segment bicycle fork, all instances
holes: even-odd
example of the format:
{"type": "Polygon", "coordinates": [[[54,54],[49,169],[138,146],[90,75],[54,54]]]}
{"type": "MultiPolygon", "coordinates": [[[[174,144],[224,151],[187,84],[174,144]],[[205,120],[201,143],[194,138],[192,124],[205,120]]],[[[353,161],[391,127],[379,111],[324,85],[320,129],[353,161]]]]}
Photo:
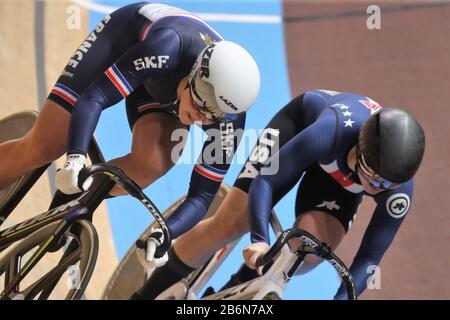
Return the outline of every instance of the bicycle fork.
{"type": "Polygon", "coordinates": [[[66,216],[56,228],[54,232],[50,236],[39,248],[31,257],[10,282],[0,295],[0,299],[4,300],[9,299],[9,295],[16,290],[21,282],[33,268],[42,258],[49,250],[54,243],[68,230],[75,220],[82,218],[88,215],[90,212],[86,206],[78,206],[73,208],[70,213],[66,216]]]}
{"type": "Polygon", "coordinates": [[[289,248],[286,245],[281,251],[280,256],[276,258],[273,264],[267,272],[261,278],[261,286],[255,295],[251,300],[263,300],[270,296],[276,299],[282,299],[286,285],[299,267],[303,264],[303,260],[305,256],[303,252],[290,252],[289,248]]]}

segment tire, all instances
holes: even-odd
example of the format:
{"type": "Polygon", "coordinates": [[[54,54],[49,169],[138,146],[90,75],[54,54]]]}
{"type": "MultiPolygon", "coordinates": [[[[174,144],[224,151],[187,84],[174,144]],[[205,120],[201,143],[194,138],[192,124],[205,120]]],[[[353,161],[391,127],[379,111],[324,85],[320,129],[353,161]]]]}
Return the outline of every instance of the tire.
{"type": "MultiPolygon", "coordinates": [[[[65,246],[65,250],[61,258],[55,267],[48,271],[36,281],[26,288],[22,288],[10,298],[15,299],[48,299],[55,288],[68,268],[79,262],[78,270],[79,274],[77,285],[67,289],[67,293],[64,293],[56,299],[76,300],[81,299],[94,270],[98,253],[98,236],[95,228],[88,220],[81,220],[74,223],[65,234],[66,238],[71,239],[65,246]]],[[[57,221],[41,228],[4,251],[0,260],[0,276],[4,275],[6,279],[12,279],[15,275],[18,258],[33,250],[40,244],[47,240],[60,222],[61,221],[57,221]]]]}

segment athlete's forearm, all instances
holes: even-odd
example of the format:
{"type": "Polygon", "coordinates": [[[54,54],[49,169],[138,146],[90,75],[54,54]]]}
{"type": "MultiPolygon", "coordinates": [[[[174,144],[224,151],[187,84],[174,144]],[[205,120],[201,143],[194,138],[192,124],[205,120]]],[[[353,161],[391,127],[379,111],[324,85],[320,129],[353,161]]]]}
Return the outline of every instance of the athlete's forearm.
{"type": "Polygon", "coordinates": [[[193,228],[197,223],[201,221],[206,214],[211,203],[214,197],[214,195],[207,193],[203,193],[201,194],[193,195],[189,195],[186,199],[175,211],[167,220],[168,227],[171,234],[171,238],[174,239],[178,237],[193,228]]]}
{"type": "MultiPolygon", "coordinates": [[[[359,296],[366,290],[368,283],[369,279],[377,269],[374,267],[377,266],[379,262],[368,259],[359,259],[355,258],[355,260],[349,270],[353,277],[357,294],[359,296]]],[[[347,291],[345,285],[342,283],[339,289],[335,296],[335,299],[342,300],[347,299],[347,291]]]]}
{"type": "Polygon", "coordinates": [[[88,150],[89,144],[98,122],[102,109],[101,105],[95,102],[81,100],[76,105],[73,111],[69,127],[68,140],[68,145],[67,154],[81,154],[86,155],[88,150]]]}
{"type": "Polygon", "coordinates": [[[269,222],[272,206],[273,189],[270,183],[260,175],[255,178],[249,190],[249,218],[251,229],[251,243],[262,242],[270,243],[269,234],[269,222]]]}

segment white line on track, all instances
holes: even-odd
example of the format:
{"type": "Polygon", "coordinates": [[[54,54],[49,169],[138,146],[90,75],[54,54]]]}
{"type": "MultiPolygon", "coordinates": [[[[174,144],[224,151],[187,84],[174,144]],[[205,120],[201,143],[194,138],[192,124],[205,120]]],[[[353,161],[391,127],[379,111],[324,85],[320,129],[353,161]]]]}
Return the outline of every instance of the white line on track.
{"type": "Polygon", "coordinates": [[[98,12],[96,13],[108,14],[116,10],[117,8],[118,7],[114,7],[100,4],[96,4],[96,3],[84,0],[72,0],[73,3],[91,11],[98,12]]]}
{"type": "MultiPolygon", "coordinates": [[[[241,14],[210,13],[198,13],[194,13],[206,21],[211,22],[218,22],[241,23],[248,23],[271,24],[280,24],[282,21],[281,17],[277,15],[263,15],[241,14]]],[[[99,4],[85,0],[71,0],[73,3],[91,11],[99,13],[106,14],[110,13],[118,8],[116,7],[99,4]]]]}

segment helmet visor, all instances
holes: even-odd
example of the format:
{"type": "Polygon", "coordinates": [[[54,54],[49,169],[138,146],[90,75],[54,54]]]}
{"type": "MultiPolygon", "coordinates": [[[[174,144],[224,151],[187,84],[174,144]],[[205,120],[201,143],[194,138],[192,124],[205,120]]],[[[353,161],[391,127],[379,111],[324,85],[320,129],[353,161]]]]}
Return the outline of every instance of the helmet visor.
{"type": "Polygon", "coordinates": [[[374,172],[365,162],[364,157],[362,153],[360,153],[357,158],[356,167],[356,171],[360,173],[363,178],[372,186],[378,189],[385,190],[391,190],[397,188],[402,184],[396,183],[383,178],[374,172]]]}
{"type": "Polygon", "coordinates": [[[208,106],[207,100],[202,98],[201,94],[198,91],[196,85],[197,81],[202,81],[199,79],[197,80],[199,69],[197,69],[194,75],[190,78],[189,83],[190,93],[194,107],[203,114],[209,119],[216,122],[231,121],[237,119],[238,115],[239,114],[235,114],[222,112],[218,106],[208,106]]]}

